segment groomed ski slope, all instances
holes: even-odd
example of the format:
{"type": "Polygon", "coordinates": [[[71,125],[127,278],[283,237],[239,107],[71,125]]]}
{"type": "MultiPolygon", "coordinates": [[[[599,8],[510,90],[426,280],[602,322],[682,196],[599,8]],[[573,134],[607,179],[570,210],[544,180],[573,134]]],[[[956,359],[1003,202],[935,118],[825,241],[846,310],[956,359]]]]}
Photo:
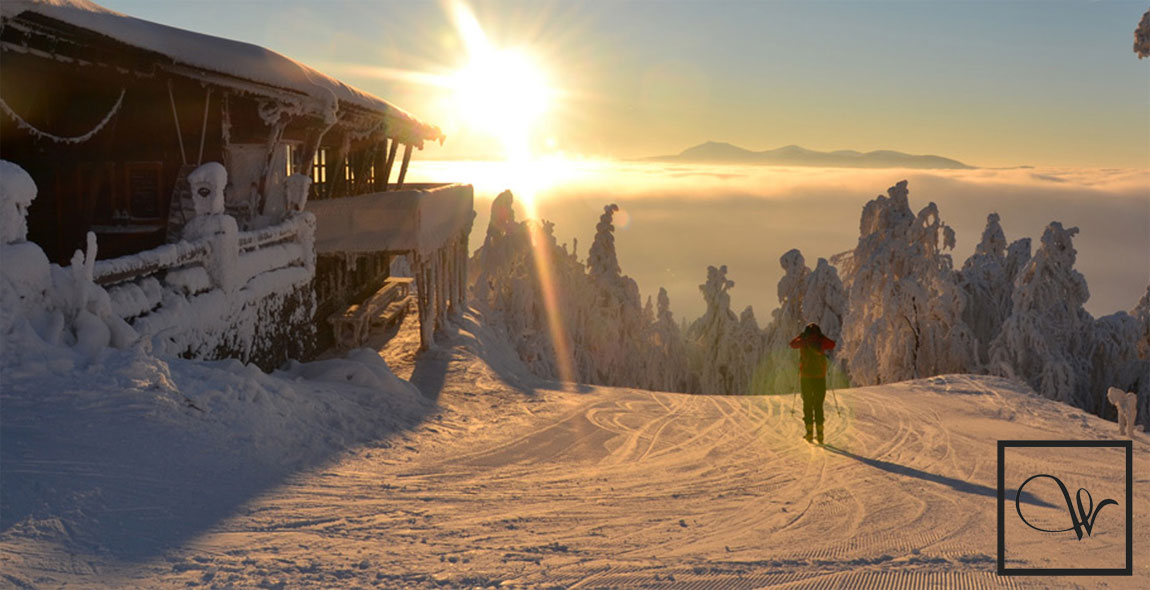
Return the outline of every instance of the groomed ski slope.
{"type": "MultiPolygon", "coordinates": [[[[114,548],[90,546],[12,526],[0,535],[0,556],[13,587],[156,588],[676,588],[680,589],[851,588],[1138,588],[1150,585],[1150,483],[1145,433],[1134,442],[1134,577],[996,577],[996,440],[1001,439],[1108,439],[1116,436],[1116,425],[1029,393],[1017,384],[997,378],[956,375],[836,392],[842,416],[828,394],[826,448],[806,444],[791,396],[751,397],[696,396],[591,386],[562,387],[532,379],[501,340],[469,315],[444,345],[417,358],[412,352],[418,335],[406,324],[383,353],[395,373],[413,382],[437,405],[403,429],[355,444],[317,465],[308,465],[237,501],[231,511],[206,513],[202,531],[145,557],[116,557],[114,548]]],[[[1099,488],[1092,465],[1068,461],[1058,467],[1079,477],[1072,485],[1099,488]]],[[[1122,521],[1104,510],[1096,522],[1096,537],[1113,545],[1122,521]]]]}

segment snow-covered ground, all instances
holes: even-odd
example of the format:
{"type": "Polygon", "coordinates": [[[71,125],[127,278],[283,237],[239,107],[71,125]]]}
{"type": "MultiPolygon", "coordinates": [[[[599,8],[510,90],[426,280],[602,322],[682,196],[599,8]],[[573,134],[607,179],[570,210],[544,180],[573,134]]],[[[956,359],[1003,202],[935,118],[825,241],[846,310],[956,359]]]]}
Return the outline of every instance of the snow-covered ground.
{"type": "MultiPolygon", "coordinates": [[[[422,394],[396,379],[371,350],[266,374],[238,363],[159,360],[142,350],[108,351],[93,364],[53,349],[22,354],[39,362],[5,367],[0,395],[0,586],[19,588],[461,588],[480,587],[577,588],[1136,588],[1150,586],[1150,464],[1144,432],[1134,440],[1134,577],[1089,578],[1000,577],[996,575],[996,439],[1116,439],[1117,425],[1038,396],[1002,378],[955,375],[837,392],[827,400],[828,446],[808,446],[789,396],[698,396],[592,386],[565,387],[531,378],[509,346],[471,314],[437,348],[416,357],[418,334],[411,314],[381,354],[398,376],[412,381],[422,394]]],[[[1057,471],[1070,487],[1092,489],[1097,503],[1114,478],[1073,453],[1056,462],[1030,456],[1016,465],[1057,471]]],[[[1084,564],[1121,543],[1123,526],[1118,509],[1100,512],[1091,536],[1072,549],[1084,564]]],[[[1049,506],[1062,500],[1030,489],[1022,504],[1041,518],[1065,513],[1049,506]]],[[[1050,543],[1018,543],[1010,546],[1030,560],[1050,543]]]]}

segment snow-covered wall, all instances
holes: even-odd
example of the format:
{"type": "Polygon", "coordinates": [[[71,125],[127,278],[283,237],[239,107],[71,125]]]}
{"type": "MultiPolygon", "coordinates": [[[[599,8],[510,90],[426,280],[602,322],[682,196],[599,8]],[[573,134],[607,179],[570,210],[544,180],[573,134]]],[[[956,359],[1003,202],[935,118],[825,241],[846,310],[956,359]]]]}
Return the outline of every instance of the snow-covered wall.
{"type": "Polygon", "coordinates": [[[462,232],[469,229],[474,217],[473,202],[474,189],[471,185],[454,184],[425,190],[421,189],[382,192],[341,198],[309,201],[305,207],[319,220],[315,246],[320,253],[389,251],[396,252],[418,251],[431,252],[444,247],[462,232]]]}

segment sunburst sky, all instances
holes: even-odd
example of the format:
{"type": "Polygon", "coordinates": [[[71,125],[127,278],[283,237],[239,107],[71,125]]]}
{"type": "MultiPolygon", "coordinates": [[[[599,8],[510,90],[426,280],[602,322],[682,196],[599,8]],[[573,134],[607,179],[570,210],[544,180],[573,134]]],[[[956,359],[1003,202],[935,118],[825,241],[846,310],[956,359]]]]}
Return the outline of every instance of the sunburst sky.
{"type": "MultiPolygon", "coordinates": [[[[549,94],[532,118],[525,138],[533,154],[556,152],[570,156],[632,158],[672,153],[710,139],[762,150],[795,143],[813,149],[884,149],[945,155],[979,166],[1031,165],[1146,168],[1150,163],[1150,60],[1138,60],[1132,51],[1133,31],[1147,3],[1078,1],[1012,2],[922,1],[917,2],[543,1],[475,0],[467,4],[489,47],[526,58],[549,94]]],[[[459,91],[443,84],[468,64],[474,53],[454,3],[416,0],[304,1],[102,0],[104,6],[139,18],[266,46],[386,99],[447,131],[446,145],[427,148],[423,158],[501,158],[506,148],[489,125],[480,125],[475,110],[461,107],[459,91]]],[[[469,87],[478,105],[493,105],[511,89],[497,76],[490,84],[469,87]]]]}

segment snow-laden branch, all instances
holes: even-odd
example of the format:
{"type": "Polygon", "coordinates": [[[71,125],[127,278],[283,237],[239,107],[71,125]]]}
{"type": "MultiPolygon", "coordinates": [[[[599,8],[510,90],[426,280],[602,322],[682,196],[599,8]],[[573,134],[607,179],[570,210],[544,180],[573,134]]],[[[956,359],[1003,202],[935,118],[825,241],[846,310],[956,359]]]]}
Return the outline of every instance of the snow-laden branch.
{"type": "Polygon", "coordinates": [[[1138,55],[1139,59],[1146,57],[1150,57],[1150,9],[1142,16],[1140,23],[1134,32],[1134,40],[1133,51],[1138,55]]]}

